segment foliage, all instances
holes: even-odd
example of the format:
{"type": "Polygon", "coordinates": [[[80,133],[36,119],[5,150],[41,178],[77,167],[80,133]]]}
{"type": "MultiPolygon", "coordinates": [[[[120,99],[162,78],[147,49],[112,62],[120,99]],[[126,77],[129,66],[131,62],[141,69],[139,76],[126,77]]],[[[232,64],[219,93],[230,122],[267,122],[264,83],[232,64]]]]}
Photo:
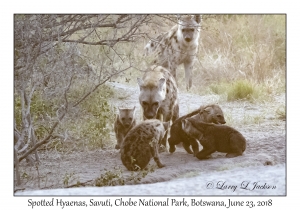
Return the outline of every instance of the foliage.
{"type": "Polygon", "coordinates": [[[223,82],[218,84],[213,84],[209,86],[210,90],[215,93],[220,95],[222,94],[226,95],[227,100],[229,101],[238,100],[242,99],[249,100],[257,99],[264,96],[263,91],[259,91],[264,89],[263,88],[262,86],[256,85],[247,80],[236,80],[238,81],[234,81],[231,83],[227,83],[223,82]]]}
{"type": "Polygon", "coordinates": [[[249,82],[245,80],[239,80],[235,82],[234,82],[230,87],[227,93],[227,98],[229,101],[241,99],[249,99],[253,96],[254,96],[255,89],[253,85],[249,82]]]}
{"type": "Polygon", "coordinates": [[[92,148],[103,148],[105,145],[112,144],[112,141],[110,139],[110,133],[112,130],[112,125],[114,121],[114,110],[108,102],[108,99],[113,96],[113,91],[107,86],[103,86],[95,92],[93,96],[84,101],[81,105],[81,107],[86,113],[89,117],[82,120],[80,123],[81,124],[80,129],[78,132],[80,134],[80,138],[87,139],[88,145],[92,148]]]}

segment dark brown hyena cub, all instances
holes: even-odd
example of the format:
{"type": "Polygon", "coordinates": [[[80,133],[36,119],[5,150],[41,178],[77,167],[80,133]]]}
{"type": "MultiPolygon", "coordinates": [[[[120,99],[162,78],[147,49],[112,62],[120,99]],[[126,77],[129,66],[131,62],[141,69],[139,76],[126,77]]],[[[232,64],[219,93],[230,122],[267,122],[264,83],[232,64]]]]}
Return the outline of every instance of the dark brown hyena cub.
{"type": "Polygon", "coordinates": [[[211,124],[200,122],[192,118],[187,118],[182,121],[182,127],[183,131],[190,136],[199,140],[201,145],[204,146],[202,150],[196,154],[196,157],[201,160],[202,159],[206,159],[208,155],[216,151],[221,152],[227,153],[226,156],[230,158],[242,155],[246,148],[246,140],[240,132],[231,127],[225,125],[221,125],[211,124]]]}
{"type": "Polygon", "coordinates": [[[134,117],[135,111],[135,105],[132,109],[124,108],[119,108],[118,106],[119,112],[119,113],[116,118],[114,125],[115,134],[116,134],[117,143],[115,147],[115,149],[120,149],[122,143],[124,138],[131,128],[132,128],[136,125],[136,121],[134,117]]]}
{"type": "Polygon", "coordinates": [[[121,158],[122,162],[127,169],[131,171],[135,171],[140,169],[144,169],[150,161],[152,157],[158,166],[160,168],[164,167],[159,158],[158,153],[158,146],[167,131],[169,126],[169,122],[162,122],[156,119],[152,119],[150,120],[146,120],[137,125],[129,131],[125,138],[121,147],[121,158]]]}
{"type": "Polygon", "coordinates": [[[182,125],[181,121],[187,118],[192,117],[198,121],[201,121],[209,123],[221,124],[225,124],[226,122],[224,118],[223,112],[219,105],[213,104],[210,105],[202,106],[198,109],[192,112],[177,119],[172,125],[170,131],[170,136],[168,140],[170,147],[168,152],[173,153],[176,149],[176,145],[182,142],[183,144],[184,149],[190,154],[194,154],[194,157],[199,151],[199,146],[197,140],[197,139],[187,135],[182,129],[182,125]],[[191,149],[190,149],[190,145],[192,145],[193,152],[191,149]]]}

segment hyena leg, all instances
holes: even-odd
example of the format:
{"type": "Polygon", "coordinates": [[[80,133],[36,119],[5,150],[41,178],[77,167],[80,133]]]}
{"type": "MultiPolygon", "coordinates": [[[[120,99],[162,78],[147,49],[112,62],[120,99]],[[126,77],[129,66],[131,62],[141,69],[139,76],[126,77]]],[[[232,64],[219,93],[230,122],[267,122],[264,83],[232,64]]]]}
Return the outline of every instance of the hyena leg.
{"type": "Polygon", "coordinates": [[[231,158],[236,157],[242,155],[242,153],[227,153],[226,156],[227,158],[231,158]]]}
{"type": "Polygon", "coordinates": [[[175,152],[176,148],[175,144],[170,144],[170,140],[171,138],[168,139],[169,145],[169,152],[171,153],[175,152]]]}
{"type": "Polygon", "coordinates": [[[178,81],[177,82],[176,68],[174,66],[170,66],[170,67],[166,69],[170,69],[169,70],[171,74],[174,78],[177,83],[178,81]]]}
{"type": "Polygon", "coordinates": [[[118,132],[116,135],[117,140],[117,144],[115,145],[115,149],[120,149],[121,147],[122,141],[123,143],[123,138],[124,138],[123,134],[122,134],[118,132]]]}
{"type": "Polygon", "coordinates": [[[226,155],[226,157],[230,158],[242,155],[243,153],[243,148],[245,148],[244,143],[243,141],[239,141],[239,139],[235,137],[232,137],[230,140],[230,153],[229,151],[226,155]]]}
{"type": "Polygon", "coordinates": [[[185,73],[186,87],[188,91],[192,86],[192,75],[193,63],[195,62],[186,62],[185,64],[184,62],[185,73]]]}
{"type": "Polygon", "coordinates": [[[165,165],[161,163],[158,153],[158,145],[154,145],[150,147],[150,150],[155,162],[156,162],[157,166],[160,168],[164,167],[165,165]]]}
{"type": "Polygon", "coordinates": [[[190,139],[190,142],[192,146],[194,156],[196,156],[198,154],[199,150],[199,145],[197,140],[195,139],[190,139]]]}
{"type": "Polygon", "coordinates": [[[179,118],[179,106],[180,105],[176,104],[173,109],[172,118],[172,122],[173,122],[177,119],[179,118]]]}
{"type": "Polygon", "coordinates": [[[186,151],[190,154],[193,154],[193,152],[190,148],[190,144],[186,143],[183,143],[183,146],[186,151]]]}
{"type": "MultiPolygon", "coordinates": [[[[172,112],[167,112],[169,113],[165,113],[163,116],[163,122],[168,122],[170,121],[172,116],[172,112]]],[[[166,132],[160,143],[162,145],[166,148],[167,144],[167,142],[168,132],[166,132]]]]}
{"type": "Polygon", "coordinates": [[[214,148],[203,148],[201,151],[196,154],[196,157],[201,160],[202,159],[207,159],[209,155],[216,151],[216,149],[214,148]]]}

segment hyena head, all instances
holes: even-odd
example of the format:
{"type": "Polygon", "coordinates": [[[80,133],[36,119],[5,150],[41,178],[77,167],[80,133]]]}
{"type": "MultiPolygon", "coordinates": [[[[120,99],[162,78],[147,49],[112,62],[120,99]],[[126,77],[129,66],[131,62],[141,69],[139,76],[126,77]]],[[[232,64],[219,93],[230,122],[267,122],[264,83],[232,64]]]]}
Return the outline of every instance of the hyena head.
{"type": "Polygon", "coordinates": [[[197,42],[198,44],[198,40],[200,33],[200,29],[201,15],[192,15],[194,16],[188,15],[190,16],[186,16],[182,17],[178,16],[178,31],[177,35],[179,40],[185,43],[190,43],[197,42]]]}
{"type": "Polygon", "coordinates": [[[201,114],[202,114],[204,118],[204,122],[218,124],[225,124],[226,122],[224,118],[224,115],[222,110],[219,105],[215,104],[214,104],[206,106],[203,110],[201,108],[200,113],[201,114]]]}
{"type": "Polygon", "coordinates": [[[143,109],[143,114],[145,119],[155,119],[157,115],[158,110],[161,105],[162,101],[165,99],[166,95],[166,80],[165,78],[161,78],[157,81],[154,80],[150,81],[143,81],[142,79],[138,78],[137,77],[137,81],[139,85],[140,89],[139,101],[143,109]]]}
{"type": "Polygon", "coordinates": [[[134,120],[135,110],[135,105],[132,109],[124,108],[122,108],[118,107],[119,111],[119,116],[118,114],[119,120],[125,128],[127,128],[131,126],[134,120]]]}

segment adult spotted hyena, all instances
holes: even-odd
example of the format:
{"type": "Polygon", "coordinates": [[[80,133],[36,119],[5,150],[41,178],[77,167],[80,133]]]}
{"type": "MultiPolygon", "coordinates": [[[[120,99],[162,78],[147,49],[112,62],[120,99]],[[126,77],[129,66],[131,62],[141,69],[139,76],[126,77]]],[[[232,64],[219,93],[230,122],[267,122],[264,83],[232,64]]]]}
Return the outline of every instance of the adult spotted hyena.
{"type": "Polygon", "coordinates": [[[161,168],[165,166],[165,165],[161,163],[158,152],[159,143],[165,135],[169,125],[168,121],[163,123],[155,118],[151,120],[147,120],[143,121],[131,129],[126,136],[121,147],[121,158],[122,162],[127,169],[131,171],[140,170],[138,169],[143,169],[147,166],[151,159],[153,157],[158,167],[161,168]]]}
{"type": "Polygon", "coordinates": [[[192,112],[177,119],[172,125],[170,131],[170,136],[168,140],[170,146],[169,151],[171,153],[175,152],[176,148],[175,144],[176,145],[182,142],[184,149],[190,154],[194,154],[195,157],[198,152],[199,152],[199,147],[197,139],[190,136],[185,133],[182,128],[182,120],[183,120],[190,117],[198,121],[206,122],[207,123],[224,124],[226,123],[223,112],[219,105],[215,104],[211,104],[209,105],[201,106],[200,108],[192,112]],[[193,152],[191,149],[190,149],[190,145],[192,145],[193,152]]]}
{"type": "MultiPolygon", "coordinates": [[[[178,96],[178,91],[176,83],[174,78],[166,68],[159,66],[154,65],[149,69],[145,72],[142,78],[136,78],[140,88],[139,101],[141,105],[143,112],[143,119],[158,119],[164,122],[173,121],[173,122],[177,119],[179,115],[178,96]]],[[[162,142],[162,146],[166,146],[166,136],[162,142]]]]}
{"type": "Polygon", "coordinates": [[[115,149],[120,149],[120,147],[122,143],[124,138],[130,129],[136,125],[135,114],[135,105],[132,109],[126,108],[122,108],[118,107],[119,110],[119,114],[118,114],[114,123],[114,130],[116,135],[117,141],[117,145],[116,143],[115,149]]]}
{"type": "Polygon", "coordinates": [[[246,140],[240,132],[233,128],[225,125],[220,125],[204,123],[192,118],[187,118],[182,121],[182,128],[184,132],[188,135],[199,140],[201,145],[204,146],[202,150],[196,154],[196,157],[201,160],[201,159],[205,159],[212,153],[217,151],[220,152],[227,153],[226,156],[230,158],[242,155],[246,148],[246,140]]]}
{"type": "Polygon", "coordinates": [[[145,55],[154,55],[154,59],[153,64],[160,65],[170,70],[171,73],[176,80],[176,70],[179,65],[183,63],[185,70],[185,75],[186,85],[187,91],[192,85],[192,71],[198,49],[198,45],[200,34],[200,29],[201,15],[187,15],[185,16],[180,16],[178,19],[178,23],[168,32],[160,35],[156,38],[148,42],[145,48],[145,55]]]}

